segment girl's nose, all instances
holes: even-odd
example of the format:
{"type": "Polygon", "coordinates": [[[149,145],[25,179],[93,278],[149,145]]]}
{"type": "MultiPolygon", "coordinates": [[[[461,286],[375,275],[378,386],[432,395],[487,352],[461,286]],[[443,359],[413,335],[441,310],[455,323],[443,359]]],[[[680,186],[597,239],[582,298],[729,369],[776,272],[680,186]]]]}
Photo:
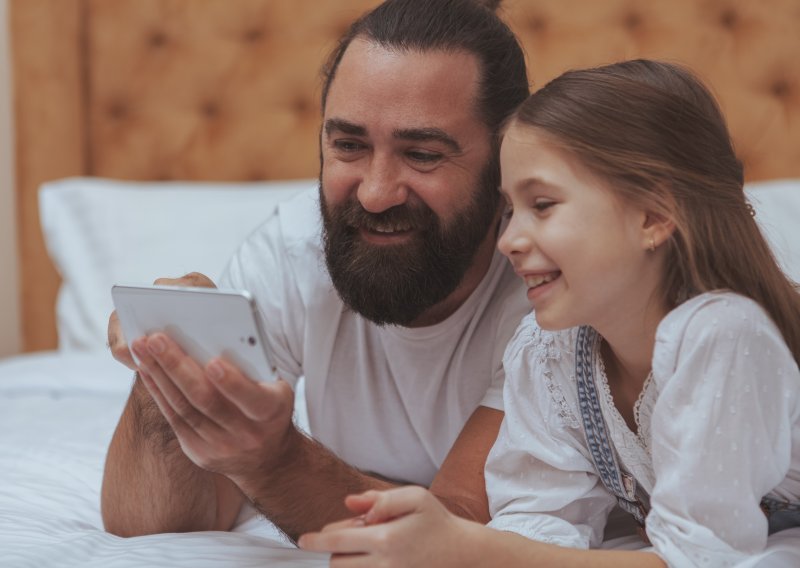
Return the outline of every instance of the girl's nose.
{"type": "Polygon", "coordinates": [[[518,218],[512,217],[505,229],[500,236],[497,245],[498,250],[508,258],[520,254],[525,254],[530,252],[533,246],[533,242],[529,231],[524,230],[518,218]]]}

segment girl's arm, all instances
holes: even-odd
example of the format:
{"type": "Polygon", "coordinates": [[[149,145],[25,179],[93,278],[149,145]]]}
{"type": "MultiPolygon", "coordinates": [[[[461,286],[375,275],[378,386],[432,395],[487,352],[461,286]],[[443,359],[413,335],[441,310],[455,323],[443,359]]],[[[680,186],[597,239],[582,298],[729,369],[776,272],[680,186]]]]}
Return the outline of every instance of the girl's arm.
{"type": "Polygon", "coordinates": [[[756,302],[730,293],[704,295],[675,310],[661,325],[654,355],[654,381],[660,393],[652,414],[652,454],[656,483],[651,496],[652,509],[647,519],[648,537],[657,551],[670,565],[736,564],[767,547],[767,519],[758,505],[763,497],[785,481],[791,465],[795,429],[800,412],[800,372],[777,328],[756,302]]]}
{"type": "Polygon", "coordinates": [[[453,516],[427,491],[418,487],[406,487],[382,492],[372,491],[348,498],[347,505],[352,511],[363,514],[358,518],[328,526],[321,532],[304,535],[299,542],[301,548],[312,551],[334,553],[332,564],[338,567],[377,566],[409,566],[463,567],[495,565],[514,567],[546,566],[581,567],[585,566],[619,568],[632,567],[663,568],[667,565],[655,554],[650,552],[587,550],[573,549],[534,541],[513,533],[499,531],[453,516]]]}
{"type": "Polygon", "coordinates": [[[532,539],[574,548],[600,547],[608,515],[617,502],[599,479],[587,448],[579,413],[574,378],[574,331],[545,332],[538,327],[533,316],[526,316],[508,349],[504,361],[506,380],[504,391],[505,416],[497,439],[487,459],[485,477],[491,517],[490,527],[500,531],[510,531],[532,539]]]}
{"type": "Polygon", "coordinates": [[[479,526],[480,536],[476,532],[475,549],[481,560],[475,562],[474,566],[496,565],[509,567],[556,566],[563,568],[589,567],[594,568],[666,568],[666,563],[655,553],[646,551],[608,550],[590,550],[569,548],[533,541],[514,533],[494,531],[488,528],[479,526]]]}

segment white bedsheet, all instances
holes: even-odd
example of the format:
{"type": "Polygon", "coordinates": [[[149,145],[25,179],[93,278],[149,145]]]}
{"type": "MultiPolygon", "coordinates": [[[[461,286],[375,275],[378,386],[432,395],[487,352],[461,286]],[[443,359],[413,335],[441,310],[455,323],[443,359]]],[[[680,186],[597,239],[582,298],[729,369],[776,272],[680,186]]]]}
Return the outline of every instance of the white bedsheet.
{"type": "MultiPolygon", "coordinates": [[[[46,353],[16,357],[0,362],[0,568],[85,567],[108,568],[144,567],[199,568],[268,566],[315,567],[328,565],[328,556],[298,551],[268,522],[250,510],[243,511],[233,532],[205,532],[155,535],[125,539],[104,533],[99,508],[99,497],[106,449],[127,397],[132,373],[112,360],[108,354],[46,353]]],[[[800,566],[800,528],[773,536],[769,550],[745,566],[771,567],[800,566]]],[[[639,549],[643,546],[638,537],[621,537],[605,543],[604,548],[639,549]]],[[[298,423],[305,423],[300,403],[298,423]]]]}
{"type": "Polygon", "coordinates": [[[128,394],[131,373],[106,354],[95,355],[47,353],[17,357],[0,362],[0,567],[84,566],[109,568],[165,566],[176,567],[327,566],[329,557],[296,550],[271,525],[251,511],[242,515],[234,533],[212,532],[156,535],[125,539],[104,533],[99,508],[99,497],[106,450],[128,394]]]}

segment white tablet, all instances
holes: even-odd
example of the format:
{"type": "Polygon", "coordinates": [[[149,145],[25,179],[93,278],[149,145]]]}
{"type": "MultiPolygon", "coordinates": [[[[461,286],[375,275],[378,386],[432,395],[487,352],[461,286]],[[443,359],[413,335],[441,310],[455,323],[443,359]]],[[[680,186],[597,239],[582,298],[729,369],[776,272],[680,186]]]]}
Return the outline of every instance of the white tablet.
{"type": "MultiPolygon", "coordinates": [[[[205,366],[212,358],[222,357],[237,367],[252,380],[271,380],[275,378],[276,370],[268,354],[257,306],[251,295],[247,291],[203,288],[164,286],[140,286],[114,285],[112,289],[112,297],[124,335],[128,343],[140,337],[160,331],[165,333],[201,365],[205,366]]],[[[132,353],[134,360],[139,364],[136,355],[132,353]]]]}

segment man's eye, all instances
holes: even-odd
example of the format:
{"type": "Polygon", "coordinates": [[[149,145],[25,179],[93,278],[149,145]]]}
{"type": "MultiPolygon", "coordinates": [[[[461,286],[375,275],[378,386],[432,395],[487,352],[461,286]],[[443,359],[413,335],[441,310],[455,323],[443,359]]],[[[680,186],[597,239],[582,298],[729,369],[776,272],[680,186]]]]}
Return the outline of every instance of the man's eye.
{"type": "Polygon", "coordinates": [[[428,152],[418,151],[407,151],[407,156],[411,159],[417,162],[424,163],[431,163],[437,161],[441,158],[441,154],[428,152]]]}
{"type": "Polygon", "coordinates": [[[348,140],[335,140],[333,143],[334,148],[340,151],[348,153],[356,152],[364,148],[364,144],[356,141],[348,140]]]}

